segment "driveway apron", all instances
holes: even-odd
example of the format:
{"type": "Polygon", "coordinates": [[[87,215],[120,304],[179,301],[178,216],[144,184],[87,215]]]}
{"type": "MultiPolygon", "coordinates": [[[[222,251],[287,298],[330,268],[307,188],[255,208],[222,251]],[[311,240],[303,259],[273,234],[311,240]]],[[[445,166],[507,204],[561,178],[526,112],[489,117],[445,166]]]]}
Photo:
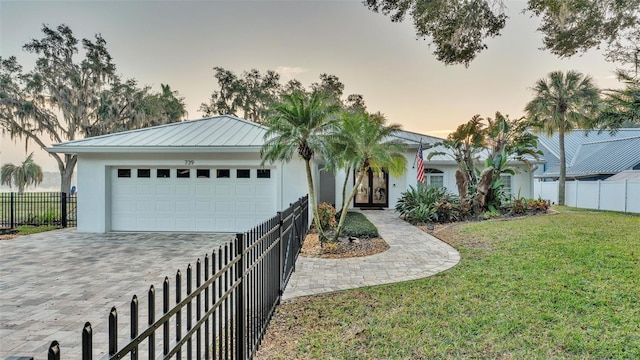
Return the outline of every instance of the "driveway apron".
{"type": "Polygon", "coordinates": [[[392,210],[367,210],[362,212],[378,229],[380,235],[391,247],[385,252],[366,257],[342,259],[330,259],[299,257],[295,269],[282,299],[289,299],[301,296],[312,295],[369,286],[399,282],[428,277],[451,268],[460,261],[460,255],[458,251],[449,245],[411,225],[399,218],[397,213],[392,210]]]}
{"type": "Polygon", "coordinates": [[[139,299],[140,329],[147,328],[147,292],[152,284],[156,292],[156,313],[162,309],[162,284],[166,275],[170,278],[171,301],[175,301],[175,275],[179,268],[184,275],[188,264],[195,266],[196,261],[233,238],[232,234],[118,233],[100,234],[78,233],[70,228],[0,241],[0,360],[12,356],[34,356],[37,360],[46,358],[49,344],[55,339],[60,343],[62,359],[77,359],[81,358],[81,332],[85,322],[90,321],[93,327],[94,358],[101,358],[108,349],[108,315],[112,305],[118,308],[120,344],[124,344],[129,334],[129,305],[133,295],[137,294],[139,299]]]}

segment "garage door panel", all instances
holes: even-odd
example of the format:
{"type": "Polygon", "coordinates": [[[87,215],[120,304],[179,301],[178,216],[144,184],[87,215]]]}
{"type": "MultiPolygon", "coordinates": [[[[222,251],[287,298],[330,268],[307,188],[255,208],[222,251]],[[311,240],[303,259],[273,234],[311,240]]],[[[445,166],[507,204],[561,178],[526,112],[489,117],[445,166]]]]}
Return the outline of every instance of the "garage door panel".
{"type": "Polygon", "coordinates": [[[237,197],[251,197],[255,196],[253,187],[249,184],[239,184],[235,186],[235,193],[237,197]]]}
{"type": "Polygon", "coordinates": [[[175,211],[178,213],[182,213],[186,212],[188,213],[192,213],[194,209],[194,205],[192,200],[179,200],[175,202],[175,211]]]}
{"type": "Polygon", "coordinates": [[[256,212],[262,212],[266,211],[271,213],[272,205],[270,201],[262,200],[264,201],[255,201],[256,212]]]}
{"type": "Polygon", "coordinates": [[[207,196],[211,194],[211,184],[196,184],[195,187],[196,190],[195,191],[196,195],[203,196],[207,196]]]}
{"type": "Polygon", "coordinates": [[[177,217],[175,220],[175,226],[176,230],[187,231],[193,231],[195,224],[195,222],[193,218],[189,217],[177,217]]]}
{"type": "Polygon", "coordinates": [[[235,194],[234,187],[230,184],[216,184],[215,187],[215,195],[218,196],[234,196],[235,194]]]}
{"type": "Polygon", "coordinates": [[[191,186],[189,185],[181,184],[175,186],[175,195],[180,196],[191,196],[191,186]]]}
{"type": "Polygon", "coordinates": [[[213,203],[212,204],[213,199],[208,201],[196,201],[195,208],[196,213],[203,212],[207,213],[211,212],[213,203]]]}
{"type": "Polygon", "coordinates": [[[173,213],[175,210],[172,202],[168,201],[158,201],[157,199],[156,203],[155,210],[158,213],[173,213]]]}
{"type": "Polygon", "coordinates": [[[145,196],[143,195],[152,196],[155,192],[155,187],[153,184],[149,183],[150,184],[140,184],[136,185],[136,195],[139,196],[145,196]]]}
{"type": "Polygon", "coordinates": [[[234,219],[226,216],[219,216],[214,219],[215,228],[220,230],[218,231],[229,232],[234,231],[235,227],[235,223],[234,219]]]}
{"type": "MultiPolygon", "coordinates": [[[[155,190],[156,195],[158,195],[165,196],[169,194],[173,195],[172,186],[168,184],[156,184],[155,187],[156,192],[155,190]]],[[[166,181],[166,179],[159,179],[162,180],[166,181]]]]}
{"type": "Polygon", "coordinates": [[[155,218],[151,217],[137,217],[136,222],[136,228],[141,229],[151,229],[155,227],[155,222],[156,222],[155,218]]]}
{"type": "Polygon", "coordinates": [[[235,204],[230,201],[226,201],[216,200],[214,205],[215,209],[214,213],[217,214],[227,214],[231,212],[235,212],[235,204]]]}
{"type": "Polygon", "coordinates": [[[139,213],[148,213],[153,212],[155,207],[155,203],[153,201],[149,200],[141,200],[136,203],[136,212],[139,213]]]}
{"type": "MultiPolygon", "coordinates": [[[[137,167],[131,167],[130,178],[117,178],[117,169],[112,169],[112,201],[111,228],[115,231],[212,231],[231,232],[244,231],[273,216],[276,210],[275,201],[276,188],[274,179],[257,179],[253,169],[250,178],[235,178],[238,169],[231,167],[230,171],[232,178],[216,178],[215,168],[211,169],[212,178],[177,178],[175,169],[171,169],[169,178],[156,178],[157,168],[145,166],[140,168],[150,169],[151,178],[137,178],[137,167]]],[[[192,175],[197,172],[193,168],[192,175]]]]}

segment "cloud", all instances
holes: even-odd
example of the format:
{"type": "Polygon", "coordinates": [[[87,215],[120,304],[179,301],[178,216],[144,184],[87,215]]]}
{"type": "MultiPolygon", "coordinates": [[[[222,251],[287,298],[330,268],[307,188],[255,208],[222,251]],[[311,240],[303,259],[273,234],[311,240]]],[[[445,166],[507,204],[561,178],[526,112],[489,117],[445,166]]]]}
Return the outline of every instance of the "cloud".
{"type": "Polygon", "coordinates": [[[293,79],[298,75],[309,71],[308,69],[300,67],[299,67],[278,66],[275,71],[281,75],[283,79],[287,81],[293,79]]]}

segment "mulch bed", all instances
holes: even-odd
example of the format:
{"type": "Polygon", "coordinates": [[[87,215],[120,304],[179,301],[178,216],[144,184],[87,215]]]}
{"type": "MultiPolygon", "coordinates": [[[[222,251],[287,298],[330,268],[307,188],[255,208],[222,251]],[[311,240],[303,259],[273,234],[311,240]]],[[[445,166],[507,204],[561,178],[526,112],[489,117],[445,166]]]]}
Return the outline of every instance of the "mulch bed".
{"type": "Polygon", "coordinates": [[[386,251],[389,247],[387,243],[381,238],[361,239],[357,239],[350,241],[348,237],[340,237],[338,243],[328,243],[323,246],[320,243],[318,234],[314,232],[310,232],[306,237],[300,255],[304,257],[315,258],[348,258],[369,256],[386,251]]]}

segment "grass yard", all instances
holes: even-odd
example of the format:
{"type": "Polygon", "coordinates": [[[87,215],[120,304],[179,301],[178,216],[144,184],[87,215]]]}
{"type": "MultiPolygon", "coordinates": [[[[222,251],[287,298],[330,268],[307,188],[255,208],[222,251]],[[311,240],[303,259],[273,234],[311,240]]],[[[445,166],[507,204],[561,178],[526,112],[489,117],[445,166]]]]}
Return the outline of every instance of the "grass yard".
{"type": "Polygon", "coordinates": [[[640,359],[640,217],[614,213],[573,212],[523,218],[515,220],[461,224],[450,227],[438,234],[460,251],[463,259],[459,265],[444,273],[421,280],[296,299],[281,303],[258,354],[259,359],[407,359],[454,358],[543,359],[640,359]]]}

